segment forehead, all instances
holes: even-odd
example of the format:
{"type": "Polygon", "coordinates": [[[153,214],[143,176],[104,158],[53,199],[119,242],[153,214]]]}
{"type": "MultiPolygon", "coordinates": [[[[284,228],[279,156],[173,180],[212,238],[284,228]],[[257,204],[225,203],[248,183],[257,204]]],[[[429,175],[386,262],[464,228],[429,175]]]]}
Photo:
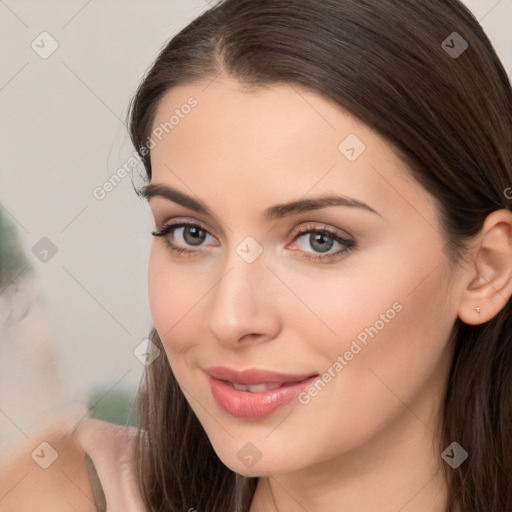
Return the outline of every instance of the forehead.
{"type": "Polygon", "coordinates": [[[159,104],[153,125],[151,159],[153,171],[152,182],[165,183],[188,188],[205,199],[226,198],[226,189],[233,191],[229,201],[247,206],[249,198],[253,207],[283,202],[283,194],[294,199],[308,195],[336,192],[361,199],[377,209],[397,214],[409,211],[411,203],[431,210],[431,199],[423,188],[409,175],[404,165],[385,141],[369,127],[320,94],[289,84],[275,84],[247,92],[233,79],[219,79],[177,87],[168,91],[159,104]]]}

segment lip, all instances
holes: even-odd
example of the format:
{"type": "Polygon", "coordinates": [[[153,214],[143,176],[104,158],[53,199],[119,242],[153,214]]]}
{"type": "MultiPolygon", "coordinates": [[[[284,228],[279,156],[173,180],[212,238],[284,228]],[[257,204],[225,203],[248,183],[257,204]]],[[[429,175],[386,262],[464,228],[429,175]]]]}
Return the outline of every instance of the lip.
{"type": "Polygon", "coordinates": [[[310,386],[320,376],[316,374],[287,374],[260,369],[236,370],[226,367],[212,367],[205,370],[208,378],[212,394],[219,405],[223,410],[234,417],[248,419],[256,419],[266,417],[295,399],[299,394],[310,386]],[[283,386],[276,389],[258,392],[242,391],[235,390],[229,383],[251,385],[267,383],[281,384],[283,386]]]}
{"type": "Polygon", "coordinates": [[[238,384],[255,385],[265,383],[277,383],[281,384],[304,380],[316,374],[311,373],[297,374],[288,374],[261,369],[253,368],[245,370],[237,370],[227,367],[218,366],[205,369],[206,373],[219,380],[223,380],[238,384]]]}

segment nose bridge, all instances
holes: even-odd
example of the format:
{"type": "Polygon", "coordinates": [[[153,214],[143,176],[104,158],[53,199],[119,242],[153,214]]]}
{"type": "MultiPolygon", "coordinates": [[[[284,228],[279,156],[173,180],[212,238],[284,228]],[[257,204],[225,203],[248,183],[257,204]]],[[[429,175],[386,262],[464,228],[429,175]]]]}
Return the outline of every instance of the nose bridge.
{"type": "Polygon", "coordinates": [[[273,303],[275,296],[269,288],[269,272],[266,266],[266,261],[262,250],[258,250],[259,255],[254,252],[257,248],[252,240],[247,240],[231,250],[225,261],[222,274],[214,289],[207,322],[209,330],[220,343],[235,343],[248,334],[267,337],[275,335],[279,323],[276,310],[273,303]]]}
{"type": "MultiPolygon", "coordinates": [[[[229,293],[242,293],[242,295],[250,293],[253,301],[257,300],[258,290],[264,293],[265,282],[268,277],[268,272],[266,258],[263,248],[252,236],[246,236],[238,245],[231,247],[224,263],[225,272],[222,281],[225,281],[224,286],[220,283],[221,287],[226,289],[229,293]]],[[[224,289],[220,289],[218,293],[223,293],[224,289]]]]}

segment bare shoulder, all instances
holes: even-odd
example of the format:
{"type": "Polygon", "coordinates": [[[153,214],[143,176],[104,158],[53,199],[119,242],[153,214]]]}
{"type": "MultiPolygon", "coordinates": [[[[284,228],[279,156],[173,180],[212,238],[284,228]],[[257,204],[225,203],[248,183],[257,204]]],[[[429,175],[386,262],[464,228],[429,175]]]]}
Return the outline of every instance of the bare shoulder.
{"type": "Polygon", "coordinates": [[[50,425],[31,435],[0,467],[0,512],[97,512],[86,459],[86,453],[94,463],[96,475],[92,477],[96,491],[100,491],[100,498],[113,510],[129,510],[133,512],[145,512],[138,482],[135,459],[135,443],[140,434],[138,428],[118,425],[87,417],[87,411],[78,415],[64,415],[50,425]]]}
{"type": "Polygon", "coordinates": [[[69,420],[58,421],[35,434],[30,435],[2,464],[0,471],[0,512],[31,512],[35,511],[62,512],[74,511],[79,512],[96,512],[89,477],[85,460],[85,451],[73,436],[69,420]]]}

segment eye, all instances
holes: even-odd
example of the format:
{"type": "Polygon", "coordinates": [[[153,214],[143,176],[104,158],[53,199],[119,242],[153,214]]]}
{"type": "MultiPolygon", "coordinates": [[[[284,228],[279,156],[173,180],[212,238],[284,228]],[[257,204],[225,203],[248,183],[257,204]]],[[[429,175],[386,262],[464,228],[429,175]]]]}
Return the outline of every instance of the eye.
{"type": "Polygon", "coordinates": [[[203,252],[196,249],[189,249],[189,247],[193,247],[197,248],[217,241],[213,236],[209,234],[207,230],[196,224],[190,223],[181,222],[168,224],[157,231],[152,232],[153,236],[163,238],[166,244],[173,252],[180,253],[186,253],[203,252]]]}
{"type": "MultiPolygon", "coordinates": [[[[296,230],[296,235],[291,245],[291,250],[298,250],[304,258],[311,260],[317,260],[321,261],[340,257],[345,253],[355,248],[356,244],[354,240],[348,239],[326,226],[318,227],[305,226],[296,230]],[[296,245],[298,249],[292,246],[296,245]]],[[[202,248],[208,245],[219,245],[217,240],[201,225],[187,222],[176,222],[165,225],[157,231],[152,232],[153,236],[162,238],[169,249],[177,254],[195,255],[206,251],[202,248]]]]}
{"type": "Polygon", "coordinates": [[[320,260],[338,257],[356,247],[355,241],[343,237],[336,232],[324,226],[323,228],[315,227],[309,227],[299,228],[296,236],[293,242],[304,255],[308,259],[313,259],[320,260]]]}

